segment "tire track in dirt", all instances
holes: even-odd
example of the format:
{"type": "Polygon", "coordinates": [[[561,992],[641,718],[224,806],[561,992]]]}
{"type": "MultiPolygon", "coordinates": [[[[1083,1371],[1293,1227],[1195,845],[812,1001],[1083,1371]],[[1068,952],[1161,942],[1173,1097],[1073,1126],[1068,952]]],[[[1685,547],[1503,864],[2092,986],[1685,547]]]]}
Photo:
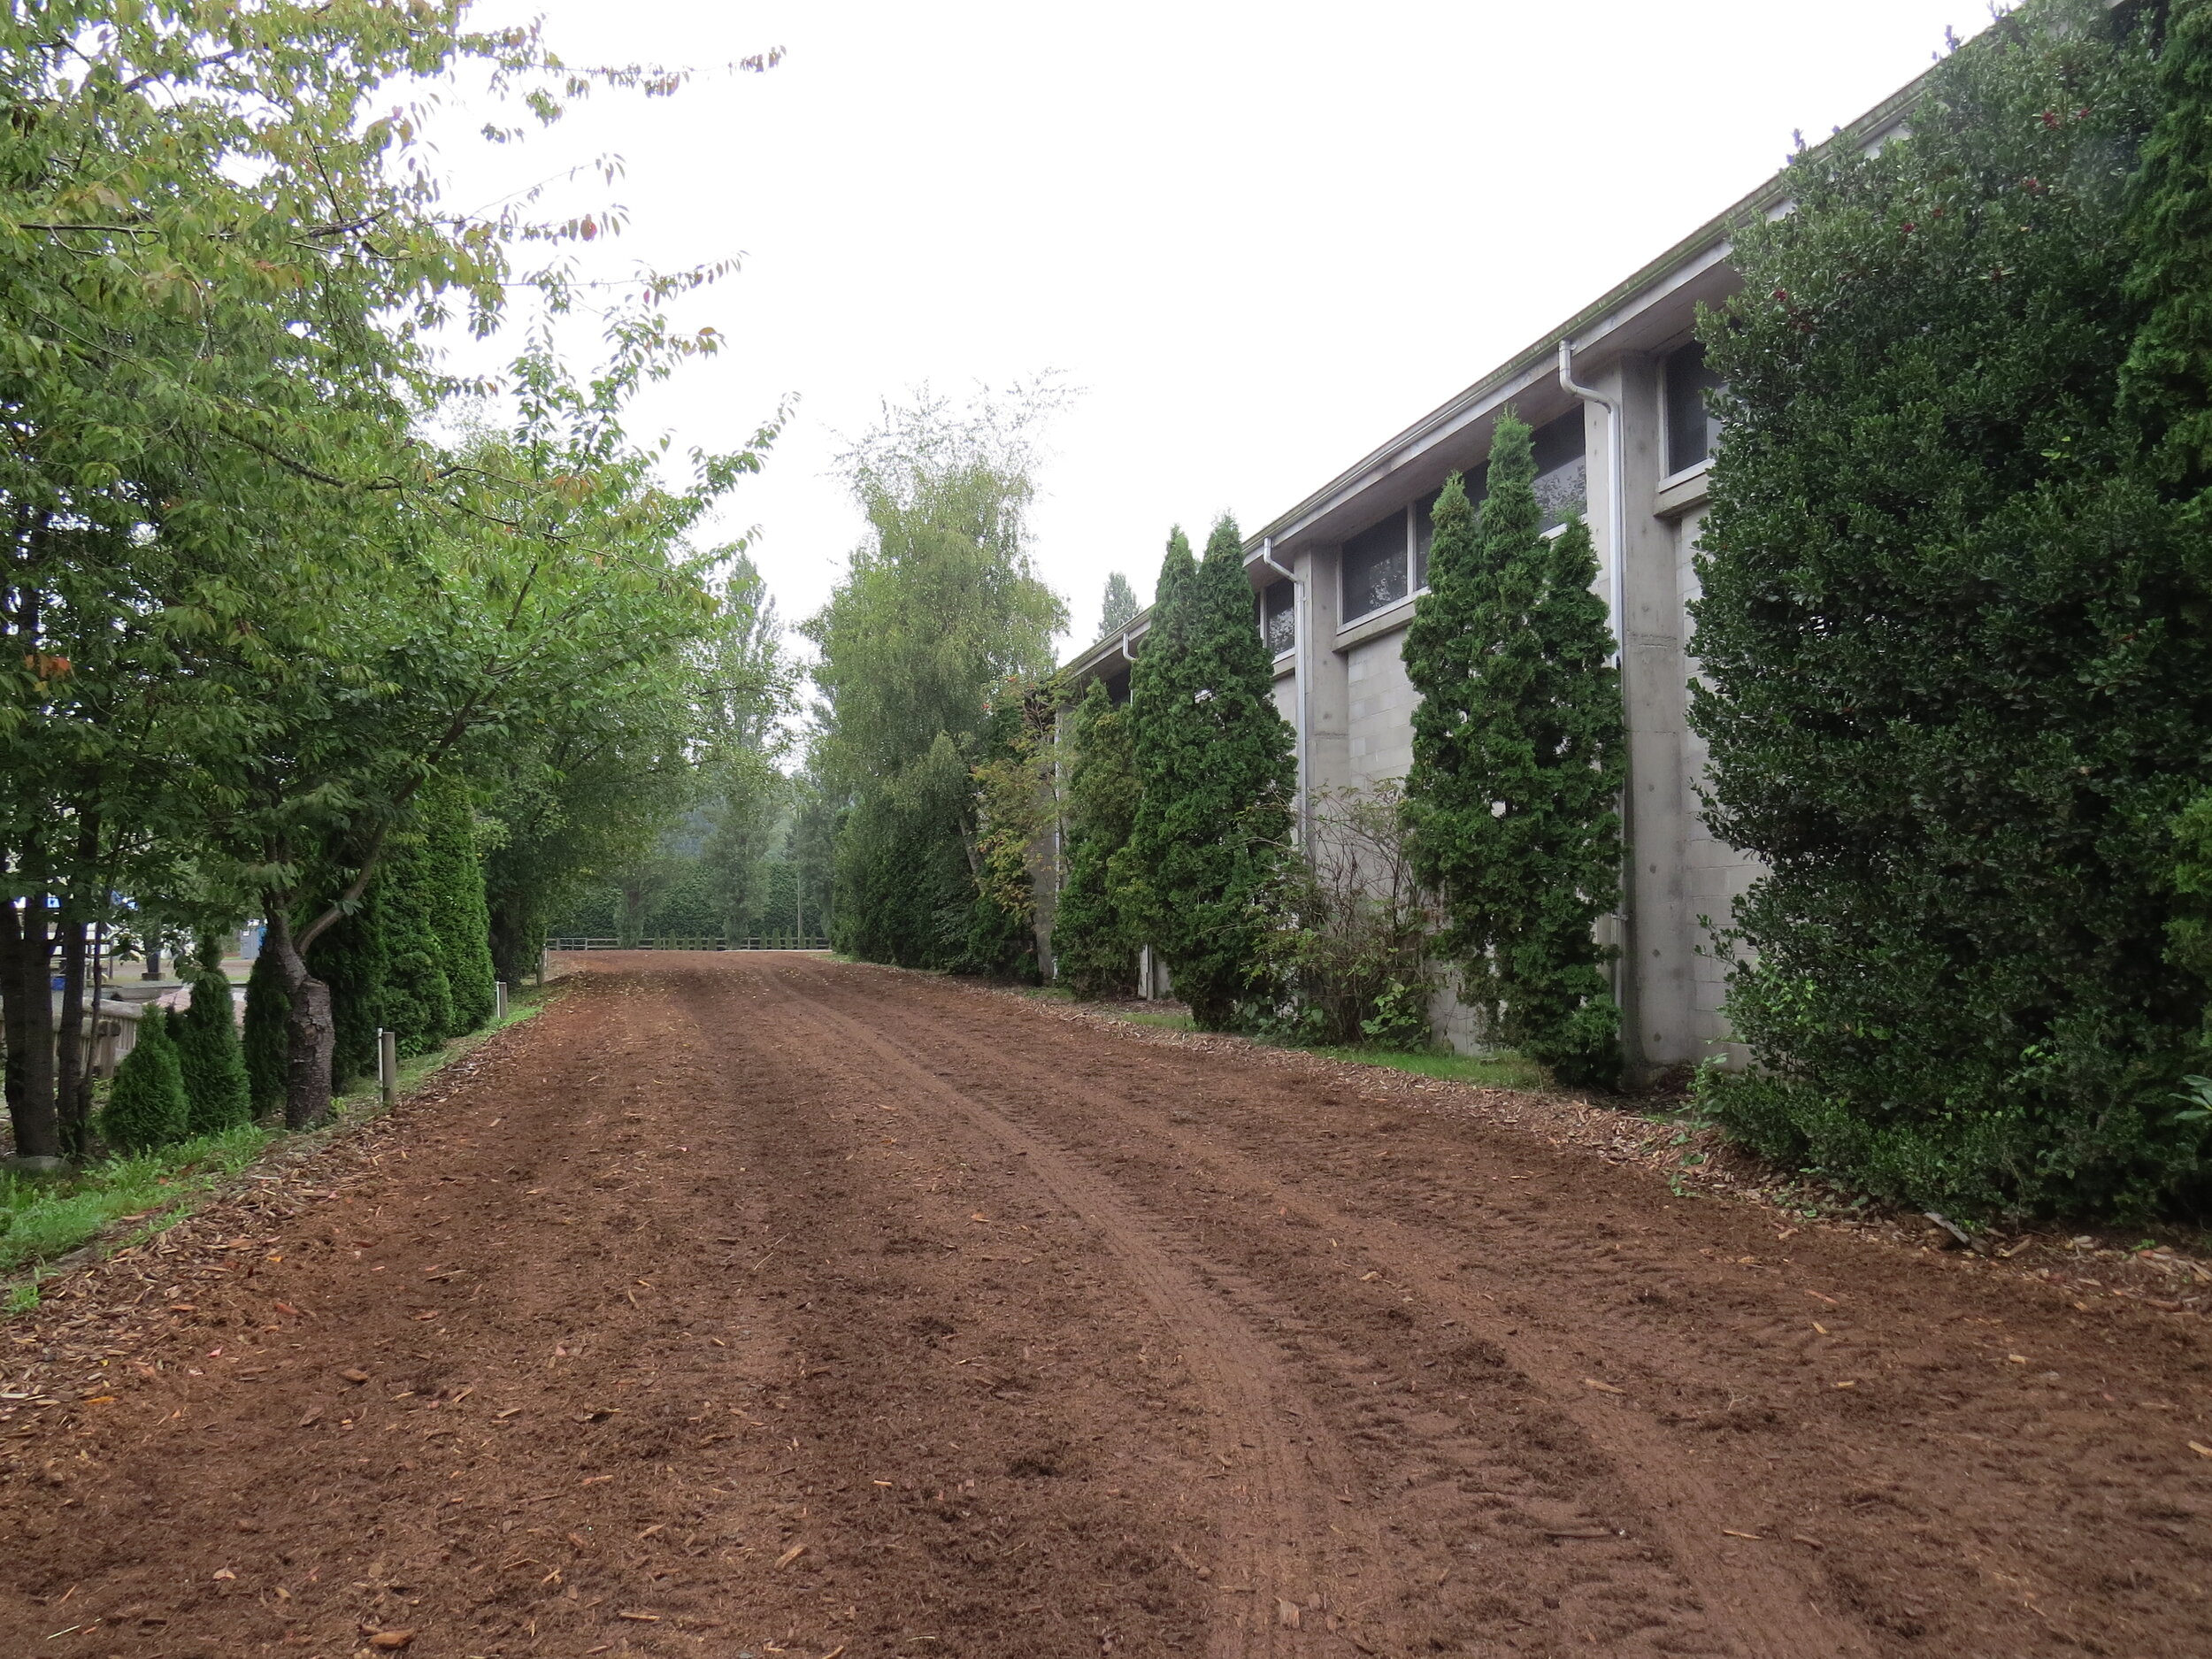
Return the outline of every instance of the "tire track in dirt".
{"type": "MultiPolygon", "coordinates": [[[[1393,1354],[1392,1332],[1335,1282],[1308,1271],[1317,1253],[1278,1244],[1277,1215],[1363,1235],[1370,1263],[1440,1326],[1459,1316],[1490,1334],[1611,1460],[1715,1606],[1769,1651],[1909,1651],[1937,1635],[1963,1652],[2195,1654],[2212,1642],[2206,1471],[2185,1444],[2212,1415],[2206,1342],[2196,1322],[2073,1304],[2055,1293],[1842,1235],[1790,1233],[1748,1207],[1675,1200],[1655,1179],[1552,1150],[1527,1133],[1405,1112],[1403,1092],[1370,1102],[1344,1067],[1273,1055],[1255,1064],[1133,1034],[1120,1039],[1015,999],[875,970],[835,979],[840,996],[877,995],[891,1027],[1004,1110],[1057,1134],[1150,1207],[1187,1210],[1209,1256],[1233,1259],[1266,1291],[1259,1317],[1287,1299],[1311,1322],[1337,1324],[1360,1357],[1393,1354]],[[1576,1386],[1592,1373],[1631,1389],[1620,1397],[1576,1386]]],[[[1438,1356],[1399,1355],[1402,1377],[1438,1356]]]]}
{"type": "MultiPolygon", "coordinates": [[[[1564,1362],[1555,1342],[1519,1339],[1517,1327],[1460,1285],[1440,1277],[1415,1253],[1373,1237],[1374,1222],[1307,1194],[1273,1192],[1284,1213],[1369,1256],[1404,1298],[1453,1313],[1458,1325],[1502,1353],[1517,1386],[1543,1401],[1613,1466],[1599,1470],[1568,1512],[1525,1493],[1535,1527],[1552,1533],[1606,1529],[1623,1515],[1634,1512],[1679,1562],[1684,1584],[1702,1586],[1707,1605],[1719,1604],[1739,1651],[1778,1659],[1806,1652],[1845,1655],[1869,1652],[1863,1636],[1811,1603],[1799,1578],[1754,1560],[1729,1559],[1720,1543],[1738,1517],[1715,1484],[1682,1462],[1644,1413],[1592,1400],[1581,1367],[1564,1362]]],[[[1024,1054],[1018,1047],[973,1036],[935,1007],[920,1032],[912,1009],[881,1005],[911,1064],[926,1067],[916,1043],[956,1048],[971,1059],[1002,1111],[1030,1117],[1018,1102],[1067,1102],[1127,1125],[1129,1101],[1024,1054]]],[[[1209,1286],[1252,1326],[1268,1329],[1295,1321],[1310,1333],[1320,1322],[1282,1294],[1223,1264],[1208,1268],[1209,1286]]],[[[1278,1187],[1275,1177],[1230,1147],[1186,1130],[1146,1127],[1180,1155],[1254,1193],[1278,1187]]],[[[1488,1476],[1513,1448],[1468,1433],[1463,1422],[1409,1432],[1429,1455],[1474,1475],[1488,1476]]],[[[1307,1334],[1302,1344],[1310,1353],[1325,1345],[1328,1366],[1344,1386],[1357,1387],[1357,1371],[1374,1361],[1362,1351],[1307,1334]]],[[[783,977],[808,979],[819,998],[839,996],[834,979],[816,969],[795,965],[783,977]]],[[[1573,1311],[1562,1306],[1544,1318],[1554,1329],[1573,1311]]]]}
{"type": "Polygon", "coordinates": [[[1120,1659],[1123,1655],[1461,1655],[1803,1654],[2193,1659],[2212,1649],[2212,1359],[2194,1322],[2074,1307],[2051,1290],[1816,1233],[1778,1244],[1777,1224],[1749,1206],[1673,1202],[1659,1181],[1552,1148],[1520,1128],[1408,1101],[1374,1073],[1294,1056],[1163,1043],[968,987],[798,956],[602,956],[540,1019],[495,1040],[449,1088],[319,1152],[253,1202],[223,1201],[139,1255],[50,1282],[50,1304],[8,1327],[11,1392],[53,1402],[0,1408],[0,1653],[35,1659],[353,1655],[368,1629],[414,1629],[409,1659],[723,1659],[740,1652],[869,1659],[1120,1659]],[[1765,1541],[1712,1541],[1683,1507],[1700,1486],[1765,1541]],[[1796,1588],[1831,1620],[1807,1636],[1745,1600],[1796,1588]],[[1317,1593],[1295,1631],[1272,1621],[1273,1596],[1317,1593]]]}
{"type": "MultiPolygon", "coordinates": [[[[1308,1487],[1307,1516],[1361,1489],[1357,1506],[1368,1561],[1391,1563],[1390,1584],[1363,1604],[1383,1614],[1393,1651],[1413,1651],[1432,1638],[1457,1640],[1432,1593],[1454,1566],[1448,1556],[1426,1569],[1438,1583],[1418,1585],[1395,1564],[1407,1554],[1375,1525],[1372,1483],[1345,1440],[1417,1440],[1431,1488],[1455,1486],[1494,1524],[1501,1509],[1518,1512],[1524,1543],[1569,1545],[1581,1555],[1548,1600],[1567,1629],[1601,1627],[1615,1652],[1672,1651],[1849,1654],[1855,1645],[1831,1640],[1794,1586],[1780,1598],[1782,1633],[1732,1641],[1707,1631],[1692,1579],[1650,1556],[1648,1525],[1635,1543],[1614,1543],[1622,1518],[1643,1518],[1640,1506],[1606,1476],[1556,1479],[1558,1456],[1545,1457],[1554,1479],[1535,1480],[1494,1438],[1470,1435],[1465,1420],[1429,1411],[1409,1415],[1377,1405],[1375,1395],[1396,1379],[1376,1355],[1331,1338],[1327,1327],[1156,1218],[1117,1180],[1014,1118],[1025,1076],[1044,1090],[1073,1094],[1108,1115],[1125,1106],[997,1046],[979,1051],[979,1065],[956,1067],[956,1087],[933,1067],[926,1048],[892,1034],[906,1017],[838,973],[794,963],[772,970],[777,980],[805,983],[821,1010],[836,999],[841,1028],[1002,1143],[1017,1146],[1053,1190],[1089,1215],[1112,1215],[1109,1238],[1144,1269],[1196,1342],[1218,1351],[1218,1368],[1270,1377],[1276,1398],[1296,1397],[1301,1424],[1333,1418],[1338,1445],[1321,1488],[1308,1487]],[[1279,1332],[1295,1328],[1294,1352],[1284,1355],[1279,1332]]],[[[1522,1378],[1483,1376],[1481,1392],[1501,1405],[1500,1417],[1525,1417],[1539,1403],[1522,1378]]],[[[1470,1611],[1504,1633],[1520,1620],[1494,1599],[1479,1594],[1470,1611]]],[[[933,1018],[919,1041],[979,1053],[933,1018]]],[[[1548,1438],[1573,1431],[1560,1413],[1556,1421],[1521,1425],[1521,1432],[1548,1438]]]]}
{"type": "Polygon", "coordinates": [[[1209,1640],[1209,1652],[1223,1659],[1310,1651],[1293,1636],[1310,1620],[1341,1609],[1364,1651],[1395,1651],[1402,1634],[1383,1624],[1395,1598],[1374,1583],[1394,1577],[1386,1544],[1344,1498],[1356,1473],[1340,1446],[1308,1439],[1284,1402],[1298,1394],[1274,1351],[1188,1274],[1158,1230],[1049,1141],[1027,1131],[941,1079],[903,1045],[800,988],[797,974],[771,971],[764,975],[797,1011],[884,1061],[893,1075],[945,1110],[953,1130],[993,1153],[1010,1154],[1066,1210],[1097,1229],[1100,1242],[1126,1271],[1169,1331],[1219,1428],[1212,1450],[1234,1481],[1241,1474],[1243,1502],[1225,1509],[1217,1587],[1234,1593],[1231,1574],[1255,1594],[1248,1611],[1223,1604],[1209,1640]],[[1343,1531],[1333,1510],[1356,1525],[1361,1536],[1348,1551],[1328,1541],[1343,1531]]]}

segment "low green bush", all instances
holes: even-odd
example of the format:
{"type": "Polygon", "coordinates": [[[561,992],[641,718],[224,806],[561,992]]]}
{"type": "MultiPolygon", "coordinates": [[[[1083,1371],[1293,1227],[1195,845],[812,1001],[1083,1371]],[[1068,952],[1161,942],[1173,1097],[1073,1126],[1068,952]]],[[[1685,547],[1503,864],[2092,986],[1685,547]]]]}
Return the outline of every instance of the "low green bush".
{"type": "Polygon", "coordinates": [[[96,1131],[108,1146],[126,1154],[147,1152],[180,1141],[189,1134],[190,1110],[179,1051],[171,1035],[169,1016],[159,1009],[149,1007],[140,1015],[134,1043],[119,1065],[106,1102],[96,1121],[96,1131]]]}

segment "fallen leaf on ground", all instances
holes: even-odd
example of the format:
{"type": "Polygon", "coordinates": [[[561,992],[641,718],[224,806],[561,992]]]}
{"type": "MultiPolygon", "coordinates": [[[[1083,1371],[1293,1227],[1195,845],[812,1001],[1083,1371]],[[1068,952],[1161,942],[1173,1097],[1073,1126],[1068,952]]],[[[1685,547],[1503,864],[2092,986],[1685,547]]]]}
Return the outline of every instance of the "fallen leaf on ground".
{"type": "Polygon", "coordinates": [[[410,1647],[415,1639],[416,1632],[411,1629],[380,1632],[369,1636],[368,1647],[381,1651],[397,1651],[410,1647]]]}
{"type": "Polygon", "coordinates": [[[1624,1395],[1627,1391],[1622,1388],[1593,1378],[1582,1379],[1585,1386],[1597,1391],[1617,1395],[1624,1395]]]}
{"type": "Polygon", "coordinates": [[[354,1384],[365,1384],[370,1380],[370,1374],[357,1368],[348,1368],[339,1371],[339,1376],[345,1381],[354,1384]]]}
{"type": "Polygon", "coordinates": [[[2212,1447],[2193,1440],[2188,1442],[2189,1448],[2203,1456],[2212,1457],[2212,1447]]]}
{"type": "Polygon", "coordinates": [[[237,1576],[234,1571],[225,1568],[217,1571],[212,1576],[216,1580],[235,1580],[237,1576]]]}
{"type": "Polygon", "coordinates": [[[1278,1622],[1280,1626],[1292,1629],[1302,1628],[1302,1609],[1294,1602],[1279,1597],[1276,1610],[1278,1622]]]}
{"type": "Polygon", "coordinates": [[[774,1564],[775,1568],[780,1570],[791,1564],[805,1552],[808,1546],[803,1542],[793,1546],[778,1557],[774,1564]]]}

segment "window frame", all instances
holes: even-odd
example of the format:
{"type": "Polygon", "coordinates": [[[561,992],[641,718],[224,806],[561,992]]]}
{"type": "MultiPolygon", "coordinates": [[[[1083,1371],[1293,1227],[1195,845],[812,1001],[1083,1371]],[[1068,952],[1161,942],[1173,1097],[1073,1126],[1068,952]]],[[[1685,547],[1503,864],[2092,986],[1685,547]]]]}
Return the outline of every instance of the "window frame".
{"type": "Polygon", "coordinates": [[[1271,656],[1276,661],[1296,651],[1298,626],[1295,582],[1290,579],[1278,577],[1256,591],[1257,622],[1263,644],[1270,644],[1271,656]],[[1270,643],[1268,599],[1279,588],[1289,589],[1289,603],[1286,611],[1290,618],[1290,643],[1277,649],[1270,643]]]}
{"type": "Polygon", "coordinates": [[[1409,601],[1425,590],[1425,583],[1417,588],[1413,585],[1415,572],[1415,534],[1414,504],[1410,500],[1394,511],[1402,536],[1401,554],[1405,562],[1406,591],[1394,598],[1371,605],[1356,615],[1349,613],[1348,566],[1348,550],[1355,541],[1380,529],[1390,521],[1388,516],[1379,518],[1353,536],[1347,538],[1337,546],[1338,629],[1342,630],[1409,601]]]}
{"type": "MultiPolygon", "coordinates": [[[[1679,467],[1674,466],[1677,363],[1681,355],[1693,346],[1702,348],[1702,342],[1691,338],[1666,349],[1661,356],[1660,407],[1662,413],[1661,447],[1667,469],[1657,482],[1660,490],[1685,482],[1711,467],[1717,453],[1722,424],[1703,406],[1701,395],[1699,405],[1706,419],[1705,451],[1700,459],[1679,467]]],[[[1725,383],[1709,375],[1701,390],[1719,388],[1725,383]]]]}

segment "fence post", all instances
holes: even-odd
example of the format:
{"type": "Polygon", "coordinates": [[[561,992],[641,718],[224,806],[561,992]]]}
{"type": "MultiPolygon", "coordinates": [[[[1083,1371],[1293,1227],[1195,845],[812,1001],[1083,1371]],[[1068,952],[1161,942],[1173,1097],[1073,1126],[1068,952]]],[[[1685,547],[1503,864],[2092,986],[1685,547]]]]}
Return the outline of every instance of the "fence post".
{"type": "Polygon", "coordinates": [[[396,1104],[398,1092],[398,1062],[396,1031],[380,1028],[378,1032],[379,1053],[379,1073],[383,1105],[388,1109],[396,1104]]]}
{"type": "Polygon", "coordinates": [[[503,1020],[508,1017],[509,997],[509,987],[505,981],[495,981],[495,1018],[503,1020]]]}

